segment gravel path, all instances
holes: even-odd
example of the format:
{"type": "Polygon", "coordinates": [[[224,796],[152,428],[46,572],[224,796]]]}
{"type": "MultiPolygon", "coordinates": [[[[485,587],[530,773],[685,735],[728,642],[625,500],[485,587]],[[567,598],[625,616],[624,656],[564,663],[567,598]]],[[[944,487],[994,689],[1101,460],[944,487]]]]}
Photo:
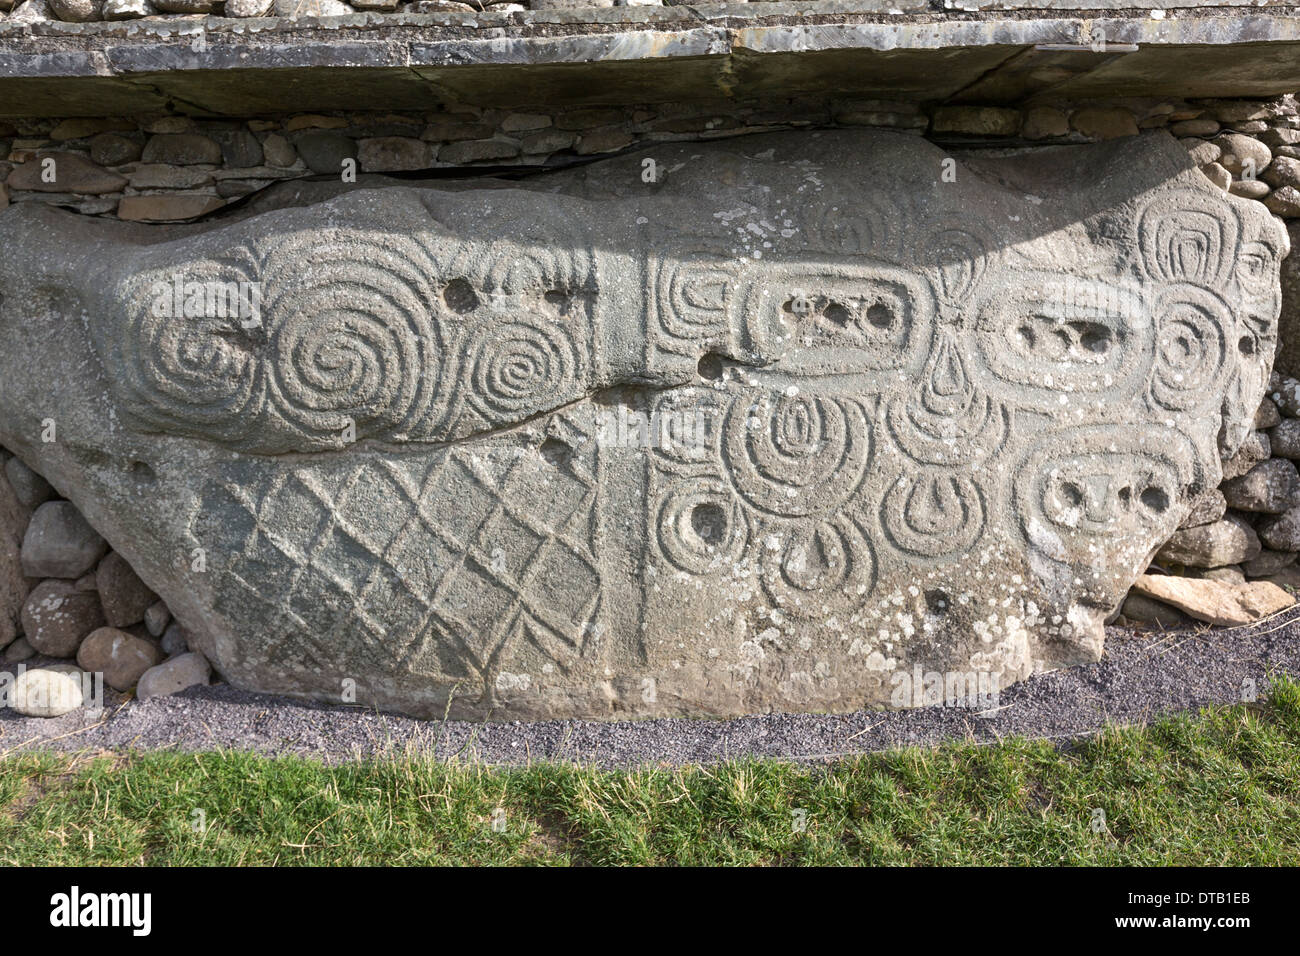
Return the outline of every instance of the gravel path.
{"type": "Polygon", "coordinates": [[[616,766],[705,763],[747,755],[814,761],[907,745],[927,745],[955,739],[990,742],[1009,735],[1063,739],[1089,734],[1106,723],[1141,724],[1167,713],[1240,700],[1243,681],[1253,678],[1263,696],[1269,672],[1300,674],[1300,609],[1248,629],[1150,632],[1108,627],[1106,657],[1099,663],[1036,676],[1003,692],[996,713],[982,717],[967,709],[938,707],[892,712],[864,711],[846,715],[764,715],[728,720],[557,721],[480,724],[418,720],[356,708],[323,705],[243,692],[225,684],[137,702],[107,691],[106,709],[96,722],[82,710],[48,720],[21,717],[10,710],[0,711],[0,755],[21,750],[237,749],[269,754],[301,754],[332,761],[410,750],[507,765],[542,759],[616,766]]]}

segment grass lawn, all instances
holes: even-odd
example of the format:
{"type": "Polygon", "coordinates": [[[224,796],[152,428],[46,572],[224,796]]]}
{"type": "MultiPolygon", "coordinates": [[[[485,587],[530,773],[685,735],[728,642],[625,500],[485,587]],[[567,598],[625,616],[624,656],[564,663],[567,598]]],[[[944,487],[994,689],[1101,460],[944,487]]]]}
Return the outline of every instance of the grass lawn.
{"type": "Polygon", "coordinates": [[[1113,729],[1062,752],[1047,743],[1013,740],[994,747],[959,745],[897,751],[808,768],[777,761],[734,762],[715,766],[614,771],[545,764],[516,769],[395,757],[333,767],[302,758],[271,759],[236,753],[96,755],[9,755],[0,761],[0,864],[154,864],[158,865],[415,864],[1300,864],[1300,684],[1276,681],[1268,703],[1211,710],[1141,729],[1113,729]]]}

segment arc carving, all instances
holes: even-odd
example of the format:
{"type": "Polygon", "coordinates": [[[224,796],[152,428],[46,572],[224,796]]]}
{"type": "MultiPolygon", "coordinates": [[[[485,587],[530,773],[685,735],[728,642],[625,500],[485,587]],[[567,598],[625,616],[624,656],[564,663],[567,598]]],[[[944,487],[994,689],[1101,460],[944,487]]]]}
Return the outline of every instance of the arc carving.
{"type": "Polygon", "coordinates": [[[195,642],[232,681],[259,690],[336,697],[340,677],[355,677],[364,703],[440,717],[633,716],[888,706],[890,675],[901,668],[992,670],[1001,681],[1099,656],[1105,620],[1140,565],[1252,425],[1275,342],[1286,234],[1258,205],[1220,192],[1159,136],[1053,152],[1051,158],[950,155],[917,136],[848,130],[819,133],[812,163],[806,133],[655,145],[656,168],[672,171],[646,189],[634,155],[506,182],[379,184],[308,203],[295,193],[261,198],[224,219],[149,232],[101,223],[93,241],[60,214],[17,202],[0,216],[9,256],[0,262],[0,316],[11,332],[0,355],[0,439],[65,469],[54,477],[120,533],[136,529],[141,574],[170,602],[195,612],[195,642]],[[33,446],[33,395],[58,393],[60,456],[33,446]],[[925,173],[956,160],[960,189],[925,173]],[[240,290],[256,290],[256,315],[240,312],[240,290]],[[67,335],[33,337],[30,316],[67,335]],[[206,554],[210,572],[190,571],[194,551],[206,554]]]}

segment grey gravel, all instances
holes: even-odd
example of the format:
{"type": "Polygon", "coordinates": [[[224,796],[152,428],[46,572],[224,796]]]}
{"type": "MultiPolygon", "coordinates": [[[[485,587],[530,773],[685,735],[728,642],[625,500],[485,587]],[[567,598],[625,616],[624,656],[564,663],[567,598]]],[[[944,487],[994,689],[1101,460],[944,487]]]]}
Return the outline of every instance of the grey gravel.
{"type": "Polygon", "coordinates": [[[299,754],[335,763],[372,755],[417,752],[507,766],[545,760],[616,766],[705,763],[746,756],[785,758],[808,763],[910,745],[928,746],[957,739],[991,743],[1012,734],[1066,741],[1091,734],[1106,724],[1143,725],[1165,714],[1240,701],[1243,681],[1251,678],[1265,697],[1270,673],[1300,674],[1300,608],[1248,628],[1143,631],[1108,626],[1105,658],[1097,663],[1038,675],[1003,692],[996,712],[984,718],[967,709],[935,707],[909,711],[865,711],[844,715],[762,715],[729,720],[662,719],[618,722],[576,721],[485,723],[425,721],[345,706],[330,706],[244,692],[223,684],[137,702],[106,689],[104,713],[93,719],[83,710],[51,719],[24,718],[9,710],[0,711],[0,756],[17,750],[106,751],[169,749],[192,751],[229,748],[265,754],[299,754]]]}

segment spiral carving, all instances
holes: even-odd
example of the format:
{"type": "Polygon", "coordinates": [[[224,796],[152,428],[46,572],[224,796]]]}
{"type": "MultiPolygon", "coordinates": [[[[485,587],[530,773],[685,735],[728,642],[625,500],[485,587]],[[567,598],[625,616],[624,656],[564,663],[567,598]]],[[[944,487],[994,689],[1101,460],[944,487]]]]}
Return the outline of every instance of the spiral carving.
{"type": "Polygon", "coordinates": [[[113,336],[105,342],[116,385],[131,395],[134,412],[185,434],[235,436],[262,412],[266,396],[264,367],[254,336],[241,325],[240,298],[248,289],[253,270],[242,261],[219,261],[210,264],[203,274],[160,270],[139,276],[120,294],[126,302],[127,326],[123,334],[113,336]]]}
{"type": "Polygon", "coordinates": [[[739,503],[718,478],[711,478],[677,484],[663,499],[658,511],[657,536],[660,550],[672,565],[688,574],[701,575],[729,568],[742,558],[750,537],[747,519],[739,503]]]}
{"type": "Polygon", "coordinates": [[[263,271],[268,292],[269,387],[275,408],[294,429],[313,439],[330,440],[351,423],[360,437],[370,435],[401,439],[414,432],[429,413],[440,378],[442,351],[433,312],[434,292],[427,279],[439,273],[420,244],[404,237],[389,235],[340,235],[322,239],[304,235],[277,248],[263,271]],[[337,270],[337,261],[350,259],[347,271],[337,270]]]}
{"type": "Polygon", "coordinates": [[[1225,330],[1233,328],[1235,323],[1228,307],[1213,294],[1194,286],[1182,284],[1170,289],[1162,299],[1156,319],[1156,360],[1151,383],[1152,398],[1160,405],[1171,410],[1186,410],[1218,399],[1224,379],[1231,369],[1225,330]]]}
{"type": "Polygon", "coordinates": [[[574,344],[563,326],[556,322],[511,320],[503,323],[483,326],[473,338],[466,352],[470,380],[468,399],[475,408],[490,419],[519,416],[546,408],[575,388],[577,362],[574,344]]]}

